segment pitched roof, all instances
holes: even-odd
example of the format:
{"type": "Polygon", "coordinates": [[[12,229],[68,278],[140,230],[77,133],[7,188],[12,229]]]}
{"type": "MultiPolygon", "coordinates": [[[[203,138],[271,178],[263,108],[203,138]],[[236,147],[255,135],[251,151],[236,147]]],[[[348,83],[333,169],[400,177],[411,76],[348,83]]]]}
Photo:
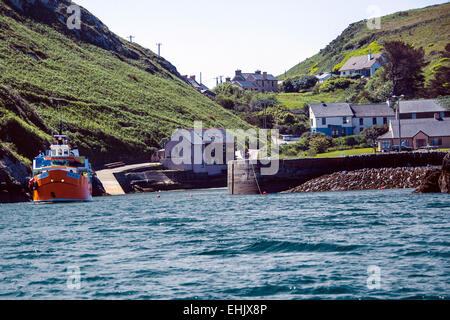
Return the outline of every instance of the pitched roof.
{"type": "Polygon", "coordinates": [[[372,67],[376,62],[378,62],[382,56],[381,52],[377,54],[372,54],[372,59],[370,60],[368,59],[368,55],[367,55],[352,57],[344,64],[339,71],[359,70],[364,69],[368,69],[372,67]]]}
{"type": "Polygon", "coordinates": [[[371,117],[394,117],[395,113],[393,109],[391,108],[385,103],[386,104],[376,104],[356,105],[352,105],[351,108],[354,112],[354,116],[358,118],[371,117]]]}
{"type": "Polygon", "coordinates": [[[248,81],[244,81],[238,80],[239,81],[234,81],[231,83],[236,84],[243,88],[256,89],[262,88],[257,84],[258,83],[248,81]]]}
{"type": "MultiPolygon", "coordinates": [[[[442,120],[438,120],[434,119],[421,119],[405,120],[401,120],[401,138],[412,138],[416,136],[419,132],[423,132],[430,137],[437,137],[450,136],[450,118],[445,118],[442,120]]],[[[396,121],[391,121],[391,130],[387,133],[379,137],[379,139],[390,139],[399,137],[398,132],[398,120],[394,120],[396,121]]]]}
{"type": "Polygon", "coordinates": [[[353,112],[348,103],[336,103],[326,104],[323,103],[319,104],[311,104],[310,107],[312,111],[316,118],[331,117],[349,117],[353,116],[353,112]]]}
{"type": "Polygon", "coordinates": [[[413,101],[401,101],[400,104],[400,113],[402,114],[407,113],[411,113],[434,112],[443,112],[448,111],[434,100],[415,100],[413,101]]]}
{"type": "Polygon", "coordinates": [[[267,74],[266,77],[266,79],[264,79],[264,75],[262,72],[261,74],[255,73],[241,73],[240,75],[236,75],[233,80],[237,81],[241,80],[250,81],[265,80],[278,81],[278,79],[271,74],[267,74]]]}

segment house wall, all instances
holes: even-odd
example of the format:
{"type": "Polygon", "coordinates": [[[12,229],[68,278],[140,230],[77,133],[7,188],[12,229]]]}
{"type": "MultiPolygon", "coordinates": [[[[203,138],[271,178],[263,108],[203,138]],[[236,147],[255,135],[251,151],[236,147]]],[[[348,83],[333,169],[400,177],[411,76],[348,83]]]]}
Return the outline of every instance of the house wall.
{"type": "Polygon", "coordinates": [[[382,68],[382,65],[380,63],[376,62],[371,68],[370,72],[370,76],[373,76],[376,71],[381,68],[382,68]]]}
{"type": "MultiPolygon", "coordinates": [[[[164,167],[170,170],[192,171],[195,173],[206,173],[209,175],[216,175],[221,174],[223,170],[227,170],[226,157],[224,153],[224,159],[223,164],[214,164],[210,165],[205,163],[203,158],[201,164],[194,164],[194,153],[195,145],[191,145],[191,159],[190,163],[174,164],[172,157],[172,150],[177,154],[182,150],[177,150],[179,141],[169,141],[166,145],[165,158],[161,162],[164,167]]],[[[231,152],[234,154],[234,142],[226,143],[226,148],[227,152],[231,152]]],[[[202,144],[202,154],[203,154],[205,146],[202,144]]]]}
{"type": "MultiPolygon", "coordinates": [[[[402,139],[402,141],[408,141],[408,146],[409,146],[413,147],[416,151],[418,149],[416,143],[417,140],[422,139],[426,140],[426,146],[431,144],[431,139],[436,138],[441,138],[442,140],[442,145],[437,147],[445,149],[450,147],[450,137],[429,137],[421,132],[413,138],[402,139]]],[[[380,139],[378,142],[378,148],[380,152],[383,150],[383,141],[388,141],[391,143],[391,147],[395,145],[399,145],[399,139],[380,139]]]]}
{"type": "Polygon", "coordinates": [[[354,129],[354,134],[357,135],[361,133],[361,131],[367,128],[372,127],[378,126],[389,125],[389,122],[395,120],[395,117],[376,117],[377,123],[373,124],[373,117],[362,118],[364,122],[362,126],[360,124],[360,118],[361,117],[357,118],[356,117],[352,119],[352,121],[354,129]],[[388,123],[384,123],[384,118],[386,118],[388,123]]]}

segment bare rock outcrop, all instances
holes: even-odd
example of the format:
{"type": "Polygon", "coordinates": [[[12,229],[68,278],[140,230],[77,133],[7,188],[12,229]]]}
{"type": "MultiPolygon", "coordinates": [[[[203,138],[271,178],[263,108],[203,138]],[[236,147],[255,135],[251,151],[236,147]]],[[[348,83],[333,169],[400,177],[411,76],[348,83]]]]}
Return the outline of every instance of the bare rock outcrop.
{"type": "Polygon", "coordinates": [[[444,158],[442,168],[428,173],[424,179],[424,180],[415,193],[446,193],[450,194],[450,152],[444,158]]]}

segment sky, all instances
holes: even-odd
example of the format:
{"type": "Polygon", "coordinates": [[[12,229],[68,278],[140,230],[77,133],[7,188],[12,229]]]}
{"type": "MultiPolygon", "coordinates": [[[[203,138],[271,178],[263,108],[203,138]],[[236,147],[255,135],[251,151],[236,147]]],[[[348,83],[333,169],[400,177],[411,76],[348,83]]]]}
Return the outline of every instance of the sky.
{"type": "Polygon", "coordinates": [[[343,1],[327,0],[154,0],[73,0],[99,18],[111,31],[124,38],[134,35],[133,41],[157,53],[157,43],[162,43],[161,55],[175,65],[182,75],[196,75],[198,81],[201,73],[203,82],[210,87],[215,87],[217,76],[234,76],[235,70],[240,69],[244,72],[265,71],[276,76],[281,74],[305,59],[314,55],[342,33],[348,24],[373,17],[375,12],[381,16],[404,10],[419,8],[449,1],[429,0],[348,0],[343,1]]]}

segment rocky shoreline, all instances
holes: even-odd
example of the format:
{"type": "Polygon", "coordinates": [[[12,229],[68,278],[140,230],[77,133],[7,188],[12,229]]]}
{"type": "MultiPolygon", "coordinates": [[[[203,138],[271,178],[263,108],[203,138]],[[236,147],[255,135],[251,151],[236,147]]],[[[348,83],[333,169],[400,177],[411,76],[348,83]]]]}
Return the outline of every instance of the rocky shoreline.
{"type": "Polygon", "coordinates": [[[432,171],[436,171],[439,167],[404,167],[400,168],[363,169],[354,171],[346,171],[338,172],[320,177],[309,181],[301,185],[286,192],[287,193],[318,192],[339,191],[373,190],[380,189],[393,189],[418,188],[427,175],[432,171]]]}
{"type": "Polygon", "coordinates": [[[299,186],[289,190],[283,193],[327,192],[332,191],[349,191],[366,190],[389,189],[416,189],[415,193],[450,193],[450,152],[444,158],[442,167],[435,166],[419,167],[381,168],[377,169],[364,169],[352,171],[343,171],[322,176],[308,181],[299,186]]]}

